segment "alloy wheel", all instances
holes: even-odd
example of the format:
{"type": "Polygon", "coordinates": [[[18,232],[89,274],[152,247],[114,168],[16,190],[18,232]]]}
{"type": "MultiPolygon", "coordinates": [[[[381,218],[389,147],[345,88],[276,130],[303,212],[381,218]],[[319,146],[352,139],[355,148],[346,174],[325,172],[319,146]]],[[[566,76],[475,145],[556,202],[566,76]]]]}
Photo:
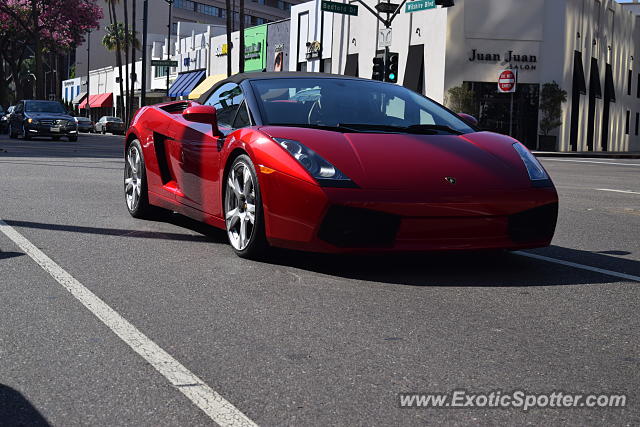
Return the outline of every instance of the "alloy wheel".
{"type": "Polygon", "coordinates": [[[229,173],[226,184],[225,211],[226,226],[230,242],[236,250],[241,251],[245,249],[249,244],[255,228],[256,218],[256,192],[254,177],[248,165],[242,161],[235,164],[229,173]]]}
{"type": "Polygon", "coordinates": [[[124,184],[125,194],[127,205],[130,211],[135,211],[140,201],[142,186],[142,176],[141,171],[142,167],[141,160],[141,156],[137,146],[132,144],[128,150],[126,159],[124,184]]]}

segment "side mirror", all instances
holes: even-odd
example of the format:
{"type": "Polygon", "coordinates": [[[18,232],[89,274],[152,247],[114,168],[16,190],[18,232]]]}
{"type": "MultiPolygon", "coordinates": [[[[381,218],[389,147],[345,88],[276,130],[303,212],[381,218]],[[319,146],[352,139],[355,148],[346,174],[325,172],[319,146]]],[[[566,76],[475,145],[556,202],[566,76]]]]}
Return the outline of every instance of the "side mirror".
{"type": "Polygon", "coordinates": [[[468,124],[473,125],[471,126],[477,127],[478,125],[478,120],[473,116],[469,115],[465,113],[458,113],[458,116],[464,121],[468,124]]]}
{"type": "Polygon", "coordinates": [[[217,115],[215,107],[202,105],[192,105],[183,111],[182,115],[185,120],[193,122],[209,124],[211,125],[215,131],[218,131],[217,119],[217,115]]]}

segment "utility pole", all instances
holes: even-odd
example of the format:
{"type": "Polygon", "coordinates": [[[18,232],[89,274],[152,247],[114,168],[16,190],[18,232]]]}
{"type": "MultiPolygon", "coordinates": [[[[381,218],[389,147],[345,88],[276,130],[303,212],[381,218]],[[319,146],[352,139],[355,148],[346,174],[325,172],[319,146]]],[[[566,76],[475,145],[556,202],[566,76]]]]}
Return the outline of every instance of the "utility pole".
{"type": "Polygon", "coordinates": [[[87,89],[86,96],[87,98],[86,103],[87,117],[89,118],[91,117],[90,102],[90,55],[91,37],[91,33],[90,29],[88,33],[87,50],[87,89]]]}
{"type": "Polygon", "coordinates": [[[226,0],[226,21],[227,55],[227,77],[231,76],[232,72],[232,43],[231,39],[233,10],[231,8],[231,0],[226,0]]]}
{"type": "MultiPolygon", "coordinates": [[[[168,27],[167,50],[167,59],[169,62],[170,58],[171,33],[172,21],[171,23],[172,13],[172,5],[174,0],[165,0],[169,5],[169,14],[168,27]]],[[[166,96],[169,97],[170,81],[170,67],[167,66],[166,69],[167,74],[166,79],[166,96]]]]}
{"type": "Polygon", "coordinates": [[[148,17],[148,0],[144,0],[143,7],[143,29],[142,64],[142,68],[141,97],[141,107],[147,106],[146,105],[147,75],[147,47],[148,27],[147,23],[148,17]]]}
{"type": "Polygon", "coordinates": [[[245,52],[244,33],[245,29],[244,14],[244,0],[239,0],[239,18],[240,20],[239,25],[240,29],[239,52],[239,73],[244,73],[244,56],[245,52]]]}

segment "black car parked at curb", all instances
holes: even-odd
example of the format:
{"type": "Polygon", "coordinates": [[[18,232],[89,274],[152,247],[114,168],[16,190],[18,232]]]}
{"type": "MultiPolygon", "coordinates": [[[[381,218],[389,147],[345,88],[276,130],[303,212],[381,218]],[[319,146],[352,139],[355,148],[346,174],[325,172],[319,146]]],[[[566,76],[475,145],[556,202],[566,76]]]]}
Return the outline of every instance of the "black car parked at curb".
{"type": "Polygon", "coordinates": [[[10,138],[15,138],[19,136],[26,140],[36,137],[50,137],[54,140],[58,140],[62,137],[66,137],[70,141],[77,141],[78,135],[77,123],[73,117],[69,114],[62,104],[56,101],[34,100],[22,100],[17,103],[9,120],[9,134],[10,138]]]}

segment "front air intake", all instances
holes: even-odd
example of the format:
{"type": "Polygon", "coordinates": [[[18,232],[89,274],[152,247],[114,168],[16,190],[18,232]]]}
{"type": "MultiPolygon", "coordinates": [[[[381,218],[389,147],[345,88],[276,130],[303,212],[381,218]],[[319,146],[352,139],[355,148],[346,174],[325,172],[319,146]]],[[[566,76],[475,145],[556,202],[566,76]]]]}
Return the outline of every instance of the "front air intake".
{"type": "Polygon", "coordinates": [[[508,230],[509,236],[515,243],[522,243],[548,241],[552,239],[555,231],[558,213],[558,203],[553,203],[508,216],[508,230]]]}
{"type": "Polygon", "coordinates": [[[365,209],[342,206],[331,206],[326,214],[319,231],[319,238],[335,246],[345,248],[363,248],[367,247],[380,248],[387,248],[393,245],[401,221],[398,216],[382,212],[365,209]]]}

